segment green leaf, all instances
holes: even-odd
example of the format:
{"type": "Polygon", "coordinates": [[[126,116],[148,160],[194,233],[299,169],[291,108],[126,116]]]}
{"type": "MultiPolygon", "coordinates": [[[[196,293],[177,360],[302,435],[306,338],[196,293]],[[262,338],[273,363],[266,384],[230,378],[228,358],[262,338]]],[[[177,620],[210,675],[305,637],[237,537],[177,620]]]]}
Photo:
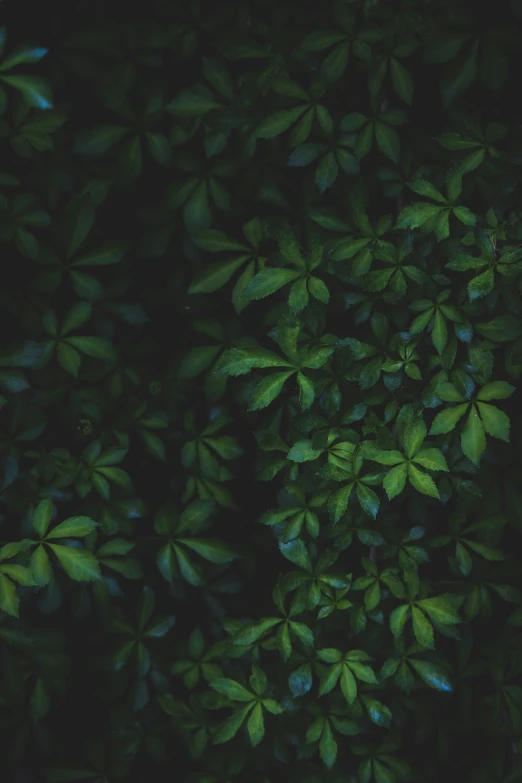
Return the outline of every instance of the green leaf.
{"type": "Polygon", "coordinates": [[[506,399],[512,395],[515,390],[515,387],[504,381],[495,381],[482,386],[477,395],[477,400],[487,401],[491,400],[506,399]]]}
{"type": "Polygon", "coordinates": [[[314,401],[315,395],[315,390],[313,382],[302,373],[298,371],[297,376],[297,380],[300,391],[299,400],[302,411],[308,410],[314,401]]]}
{"type": "Polygon", "coordinates": [[[474,406],[472,406],[463,428],[461,436],[461,445],[464,455],[472,462],[478,466],[486,448],[486,441],[484,425],[479,415],[474,406]]]}
{"type": "Polygon", "coordinates": [[[60,334],[64,335],[80,327],[88,321],[92,312],[92,304],[89,302],[77,302],[67,313],[63,321],[60,334]]]}
{"type": "Polygon", "coordinates": [[[52,93],[50,86],[44,78],[37,76],[20,75],[12,76],[5,76],[1,75],[0,80],[19,91],[28,105],[38,109],[47,110],[53,108],[52,93]]]}
{"type": "Polygon", "coordinates": [[[51,581],[52,575],[52,570],[49,558],[44,545],[39,545],[34,551],[31,557],[29,565],[34,578],[38,586],[45,586],[51,581]]]}
{"type": "Polygon", "coordinates": [[[432,478],[426,473],[419,470],[411,463],[408,466],[408,477],[411,484],[418,492],[439,499],[441,499],[437,488],[432,478]]]}
{"type": "Polygon", "coordinates": [[[263,712],[261,704],[257,703],[251,713],[247,723],[247,729],[250,739],[252,747],[256,746],[262,741],[265,732],[264,723],[263,712]]]}
{"type": "Polygon", "coordinates": [[[400,151],[400,142],[399,137],[396,131],[388,125],[380,122],[375,122],[375,136],[377,145],[381,152],[393,161],[397,165],[399,165],[400,151]]]}
{"type": "Polygon", "coordinates": [[[81,154],[98,156],[105,153],[132,130],[127,126],[117,125],[110,126],[101,126],[87,130],[81,131],[76,134],[74,142],[74,151],[81,154]]]}
{"type": "Polygon", "coordinates": [[[452,692],[453,689],[449,679],[442,668],[430,662],[416,659],[409,658],[409,662],[412,667],[418,674],[423,681],[430,687],[443,692],[452,692]]]}
{"type": "Polygon", "coordinates": [[[323,453],[323,449],[318,450],[313,448],[313,440],[301,440],[294,444],[294,445],[287,454],[287,459],[296,462],[304,462],[316,459],[323,453]]]}
{"type": "Polygon", "coordinates": [[[200,231],[209,228],[212,219],[212,215],[209,204],[208,197],[208,189],[206,181],[201,181],[193,191],[186,202],[183,211],[183,217],[185,225],[188,231],[192,233],[200,231]]]}
{"type": "Polygon", "coordinates": [[[466,412],[469,406],[468,402],[463,404],[448,408],[440,412],[435,418],[430,429],[429,434],[432,435],[444,434],[454,430],[458,422],[466,412]]]}
{"type": "Polygon", "coordinates": [[[318,30],[308,34],[299,46],[307,51],[321,51],[345,40],[346,40],[346,34],[333,30],[318,30]]]}
{"type": "Polygon", "coordinates": [[[352,482],[333,493],[328,500],[328,509],[331,519],[334,524],[340,520],[347,510],[349,498],[354,485],[354,483],[352,482]]]}
{"type": "Polygon", "coordinates": [[[401,635],[408,617],[410,608],[410,604],[406,604],[400,606],[393,610],[390,616],[390,628],[395,639],[398,639],[401,635]]]}
{"type": "Polygon", "coordinates": [[[58,362],[63,369],[74,377],[77,378],[81,362],[81,357],[76,349],[64,342],[58,344],[56,354],[58,362]]]}
{"type": "Polygon", "coordinates": [[[210,366],[222,348],[218,345],[209,345],[205,346],[200,346],[190,349],[182,358],[178,371],[178,378],[185,380],[196,377],[198,375],[210,366]]]}
{"type": "Polygon", "coordinates": [[[319,688],[319,696],[325,695],[330,693],[340,679],[343,668],[343,663],[336,663],[329,668],[324,676],[321,680],[319,688]]]}
{"type": "Polygon", "coordinates": [[[102,579],[98,563],[93,554],[87,550],[69,546],[50,544],[49,546],[70,578],[76,581],[98,581],[102,579]]]}
{"type": "Polygon", "coordinates": [[[281,392],[285,383],[294,371],[287,371],[285,372],[275,372],[258,382],[253,391],[250,403],[248,409],[250,411],[259,410],[268,406],[281,392]]]}
{"type": "Polygon", "coordinates": [[[404,489],[408,475],[408,465],[404,463],[392,468],[384,478],[383,485],[387,495],[390,500],[400,494],[404,489]]]}
{"type": "Polygon", "coordinates": [[[219,744],[228,741],[234,737],[243,723],[246,717],[252,708],[253,704],[251,703],[238,710],[227,720],[221,725],[214,738],[213,744],[219,744]]]}
{"type": "Polygon", "coordinates": [[[357,484],[357,497],[362,509],[370,516],[374,519],[376,519],[380,503],[378,495],[371,489],[360,481],[357,484]]]}
{"type": "Polygon", "coordinates": [[[2,573],[0,573],[0,610],[14,617],[19,617],[19,605],[20,601],[15,584],[11,581],[2,573]]]}
{"type": "Polygon", "coordinates": [[[34,514],[32,524],[33,528],[40,538],[44,538],[52,518],[54,507],[51,498],[46,498],[37,505],[34,514]]]}
{"type": "Polygon", "coordinates": [[[337,756],[338,746],[336,742],[328,719],[325,719],[324,723],[324,727],[322,732],[319,746],[321,759],[327,768],[331,769],[335,763],[336,758],[337,756]]]}
{"type": "Polygon", "coordinates": [[[251,702],[257,697],[239,683],[229,678],[218,678],[209,683],[211,688],[221,694],[234,701],[245,702],[251,702]]]}
{"type": "Polygon", "coordinates": [[[287,542],[279,542],[279,548],[284,557],[294,564],[306,570],[311,570],[312,567],[308,552],[305,544],[301,539],[297,538],[287,542]]]}
{"type": "Polygon", "coordinates": [[[431,649],[435,649],[433,627],[427,618],[419,608],[413,605],[412,610],[413,628],[415,636],[418,642],[424,647],[431,649]]]}
{"type": "Polygon", "coordinates": [[[315,183],[322,195],[327,189],[333,185],[338,175],[339,168],[337,162],[334,152],[331,150],[324,155],[316,169],[315,174],[315,183]]]}
{"type": "Polygon", "coordinates": [[[491,293],[494,287],[494,272],[492,267],[481,274],[473,278],[468,284],[467,289],[469,300],[472,302],[479,298],[491,293]]]}
{"type": "Polygon", "coordinates": [[[177,542],[182,543],[190,549],[194,551],[202,557],[212,563],[228,563],[239,557],[238,553],[228,544],[215,539],[178,538],[177,542]]]}
{"type": "Polygon", "coordinates": [[[426,425],[422,419],[418,421],[414,420],[411,426],[407,428],[404,438],[404,447],[406,456],[410,459],[417,453],[426,437],[427,431],[426,425]]]}
{"type": "Polygon", "coordinates": [[[444,456],[440,450],[433,448],[425,449],[417,453],[413,459],[413,461],[425,468],[436,471],[442,470],[443,471],[448,471],[448,467],[444,456]]]}
{"type": "Polygon", "coordinates": [[[261,122],[255,131],[255,137],[265,139],[273,138],[279,135],[288,129],[293,123],[305,110],[305,106],[299,106],[292,109],[284,109],[271,114],[261,122]]]}
{"type": "Polygon", "coordinates": [[[439,354],[443,351],[447,341],[448,332],[445,320],[439,309],[436,309],[434,316],[432,330],[432,337],[433,343],[439,354]]]}
{"type": "Polygon", "coordinates": [[[282,621],[278,618],[266,618],[260,620],[260,621],[248,624],[235,633],[231,640],[232,644],[241,645],[248,645],[253,644],[257,641],[276,625],[282,621]]]}
{"type": "Polygon", "coordinates": [[[416,602],[430,617],[434,621],[443,624],[457,624],[462,622],[461,618],[448,597],[444,596],[424,599],[416,602]]]}
{"type": "Polygon", "coordinates": [[[395,57],[391,57],[390,61],[392,81],[394,89],[401,99],[411,106],[414,88],[414,83],[410,74],[399,61],[395,57]]]}
{"type": "Polygon", "coordinates": [[[446,204],[447,200],[437,188],[425,179],[418,178],[408,183],[408,187],[420,195],[426,196],[442,204],[446,204]]]}
{"type": "Polygon", "coordinates": [[[114,348],[108,339],[100,337],[68,337],[67,342],[79,351],[91,357],[109,362],[117,360],[117,355],[114,348]]]}
{"type": "Polygon", "coordinates": [[[357,696],[357,684],[355,678],[347,665],[342,665],[341,684],[341,690],[349,705],[352,705],[357,696]]]}
{"type": "Polygon", "coordinates": [[[477,406],[482,422],[484,428],[487,434],[500,439],[509,443],[509,433],[511,424],[508,416],[502,411],[495,406],[478,401],[477,406]]]}
{"type": "Polygon", "coordinates": [[[264,268],[253,278],[244,290],[243,296],[255,300],[263,298],[274,293],[284,286],[300,277],[300,272],[283,268],[264,268]]]}
{"type": "Polygon", "coordinates": [[[165,106],[166,110],[178,117],[185,119],[188,118],[198,117],[203,115],[214,109],[222,108],[224,105],[216,101],[208,95],[199,94],[187,88],[165,106]]]}
{"type": "Polygon", "coordinates": [[[186,293],[192,294],[209,293],[220,289],[229,281],[232,276],[245,262],[249,257],[245,255],[239,257],[212,263],[207,265],[203,271],[194,278],[186,293]]]}
{"type": "Polygon", "coordinates": [[[362,696],[363,702],[367,710],[368,715],[372,721],[378,726],[389,728],[390,722],[392,718],[392,714],[389,708],[376,699],[373,699],[367,696],[362,696]]]}
{"type": "Polygon", "coordinates": [[[441,206],[419,202],[411,206],[407,206],[402,209],[397,219],[395,229],[417,228],[421,226],[429,220],[437,216],[441,210],[441,206]]]}
{"type": "Polygon", "coordinates": [[[98,527],[98,523],[88,517],[82,516],[68,518],[49,532],[46,537],[48,539],[75,537],[83,537],[88,535],[98,527]]]}

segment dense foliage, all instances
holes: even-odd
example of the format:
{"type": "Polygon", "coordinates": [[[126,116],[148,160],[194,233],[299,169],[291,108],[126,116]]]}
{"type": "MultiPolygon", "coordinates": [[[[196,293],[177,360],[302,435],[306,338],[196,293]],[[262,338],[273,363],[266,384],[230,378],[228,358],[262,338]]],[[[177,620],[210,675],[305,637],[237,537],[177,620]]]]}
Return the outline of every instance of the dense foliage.
{"type": "Polygon", "coordinates": [[[522,779],[522,521],[520,384],[522,371],[522,114],[518,107],[522,44],[522,0],[481,7],[469,0],[342,0],[313,4],[245,0],[229,4],[154,0],[120,14],[107,3],[79,4],[60,17],[20,8],[0,30],[0,238],[4,262],[0,364],[0,717],[3,773],[9,781],[241,783],[438,783],[443,780],[505,783],[522,779]]]}

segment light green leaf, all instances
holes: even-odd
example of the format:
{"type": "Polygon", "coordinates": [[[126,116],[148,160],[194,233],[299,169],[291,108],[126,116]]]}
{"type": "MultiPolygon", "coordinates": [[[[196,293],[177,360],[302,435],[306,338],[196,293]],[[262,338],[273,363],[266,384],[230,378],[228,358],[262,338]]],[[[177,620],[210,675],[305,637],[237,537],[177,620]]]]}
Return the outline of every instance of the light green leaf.
{"type": "Polygon", "coordinates": [[[75,537],[83,537],[89,535],[99,524],[88,517],[82,516],[77,517],[72,517],[67,519],[51,530],[46,537],[48,539],[75,537]]]}
{"type": "Polygon", "coordinates": [[[328,509],[331,519],[334,524],[339,521],[346,511],[347,509],[349,498],[354,485],[354,483],[352,482],[333,493],[328,500],[328,509]]]}
{"type": "Polygon", "coordinates": [[[427,618],[417,606],[412,607],[413,628],[415,636],[418,642],[424,647],[431,649],[435,649],[433,627],[427,618]]]}
{"type": "Polygon", "coordinates": [[[327,768],[331,769],[335,763],[336,758],[337,756],[338,746],[336,742],[328,719],[325,719],[319,747],[321,759],[327,768]]]}
{"type": "Polygon", "coordinates": [[[268,406],[281,392],[286,381],[293,373],[293,371],[287,371],[285,372],[275,372],[258,382],[253,391],[250,403],[248,409],[250,411],[259,410],[268,406]]]}
{"type": "Polygon", "coordinates": [[[341,690],[349,705],[352,705],[357,696],[357,684],[354,676],[346,664],[342,666],[341,683],[341,690]]]}
{"type": "Polygon", "coordinates": [[[515,390],[515,387],[504,381],[494,381],[483,386],[477,394],[477,399],[483,401],[505,399],[511,396],[515,390]]]}
{"type": "Polygon", "coordinates": [[[245,702],[250,702],[256,699],[255,694],[252,693],[239,683],[229,678],[218,678],[209,683],[211,688],[221,694],[234,701],[245,702]]]}
{"type": "Polygon", "coordinates": [[[492,266],[490,268],[470,280],[467,287],[467,291],[470,302],[472,302],[479,298],[491,293],[494,287],[494,272],[492,266]]]}
{"type": "Polygon", "coordinates": [[[29,565],[34,578],[38,586],[45,586],[51,581],[52,575],[52,570],[49,558],[44,545],[39,545],[34,551],[31,557],[29,565]]]}
{"type": "Polygon", "coordinates": [[[297,380],[300,391],[299,400],[302,411],[308,410],[314,401],[315,395],[315,389],[312,380],[299,371],[297,375],[297,380]]]}
{"type": "Polygon", "coordinates": [[[509,443],[509,433],[511,424],[509,418],[505,413],[495,406],[478,401],[477,406],[482,422],[484,428],[487,434],[500,439],[509,443]]]}
{"type": "Polygon", "coordinates": [[[444,456],[440,450],[433,448],[425,449],[417,453],[413,459],[413,461],[430,470],[439,471],[437,470],[448,471],[448,467],[444,456]]]}
{"type": "Polygon", "coordinates": [[[461,445],[464,455],[472,462],[478,466],[486,448],[486,441],[484,425],[475,407],[476,406],[472,406],[463,428],[461,436],[461,445]]]}
{"type": "Polygon", "coordinates": [[[404,447],[406,456],[410,459],[417,453],[426,437],[427,429],[423,420],[413,421],[411,426],[407,428],[404,438],[404,447]]]}
{"type": "Polygon", "coordinates": [[[361,481],[357,482],[357,497],[362,509],[370,516],[374,519],[376,519],[380,503],[378,495],[361,481]]]}
{"type": "Polygon", "coordinates": [[[408,466],[408,475],[411,485],[418,491],[423,494],[439,499],[440,497],[438,490],[432,478],[427,474],[417,469],[411,462],[408,466]]]}
{"type": "Polygon", "coordinates": [[[463,404],[448,408],[440,412],[435,418],[431,426],[429,433],[431,435],[445,434],[455,429],[458,422],[466,412],[469,406],[468,402],[463,404]]]}
{"type": "Polygon", "coordinates": [[[461,618],[448,597],[442,596],[424,599],[416,602],[434,621],[443,624],[457,624],[462,622],[461,618]]]}
{"type": "Polygon", "coordinates": [[[93,554],[87,550],[69,546],[50,544],[49,546],[56,556],[64,569],[70,578],[76,581],[98,581],[102,579],[98,563],[93,554]]]}
{"type": "Polygon", "coordinates": [[[20,601],[15,584],[2,573],[0,573],[0,610],[14,617],[19,617],[19,605],[20,601]]]}
{"type": "Polygon", "coordinates": [[[410,604],[406,604],[400,606],[393,610],[390,616],[390,628],[395,639],[398,639],[401,635],[408,617],[410,608],[410,604]]]}
{"type": "Polygon", "coordinates": [[[40,538],[44,538],[52,518],[54,507],[51,498],[46,498],[37,505],[34,514],[32,524],[33,528],[40,538]]]}
{"type": "Polygon", "coordinates": [[[384,479],[383,486],[389,499],[395,497],[401,493],[405,486],[408,475],[408,465],[404,463],[391,469],[384,479]]]}
{"type": "Polygon", "coordinates": [[[252,747],[256,746],[262,741],[265,732],[264,723],[263,712],[261,704],[257,702],[248,719],[247,728],[252,747]]]}
{"type": "Polygon", "coordinates": [[[213,743],[214,745],[223,743],[230,740],[235,736],[253,706],[253,702],[238,710],[227,720],[221,725],[214,738],[213,743]]]}
{"type": "Polygon", "coordinates": [[[314,449],[312,445],[312,440],[301,440],[294,444],[294,445],[287,454],[287,459],[296,462],[304,462],[316,459],[323,453],[323,449],[314,449]]]}

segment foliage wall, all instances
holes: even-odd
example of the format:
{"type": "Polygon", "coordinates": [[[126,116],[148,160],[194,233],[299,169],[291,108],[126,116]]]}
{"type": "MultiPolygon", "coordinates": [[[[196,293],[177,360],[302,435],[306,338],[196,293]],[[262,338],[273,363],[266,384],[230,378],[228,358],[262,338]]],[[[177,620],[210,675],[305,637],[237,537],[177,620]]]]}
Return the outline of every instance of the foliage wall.
{"type": "Polygon", "coordinates": [[[0,234],[4,271],[0,293],[0,719],[4,778],[15,783],[42,781],[230,783],[435,783],[447,779],[497,783],[522,780],[522,525],[520,383],[522,372],[522,118],[518,98],[522,51],[522,1],[504,0],[483,8],[467,0],[335,0],[317,5],[249,0],[228,4],[150,0],[144,7],[85,2],[59,10],[23,5],[0,6],[0,234]]]}

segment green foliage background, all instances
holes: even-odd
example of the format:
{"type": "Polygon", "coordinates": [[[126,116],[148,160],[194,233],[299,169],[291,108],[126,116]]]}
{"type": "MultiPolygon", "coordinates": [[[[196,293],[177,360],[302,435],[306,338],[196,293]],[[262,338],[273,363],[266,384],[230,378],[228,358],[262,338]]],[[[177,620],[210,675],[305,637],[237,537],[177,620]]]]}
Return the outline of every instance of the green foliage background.
{"type": "Polygon", "coordinates": [[[522,779],[522,532],[520,378],[522,374],[522,115],[517,104],[522,52],[520,0],[479,7],[467,0],[357,0],[303,5],[250,0],[229,4],[153,1],[124,13],[109,4],[78,4],[57,16],[44,9],[10,8],[0,32],[0,239],[2,246],[0,385],[0,715],[3,773],[8,781],[182,781],[186,783],[279,783],[436,783],[443,779],[506,783],[522,779]]]}

